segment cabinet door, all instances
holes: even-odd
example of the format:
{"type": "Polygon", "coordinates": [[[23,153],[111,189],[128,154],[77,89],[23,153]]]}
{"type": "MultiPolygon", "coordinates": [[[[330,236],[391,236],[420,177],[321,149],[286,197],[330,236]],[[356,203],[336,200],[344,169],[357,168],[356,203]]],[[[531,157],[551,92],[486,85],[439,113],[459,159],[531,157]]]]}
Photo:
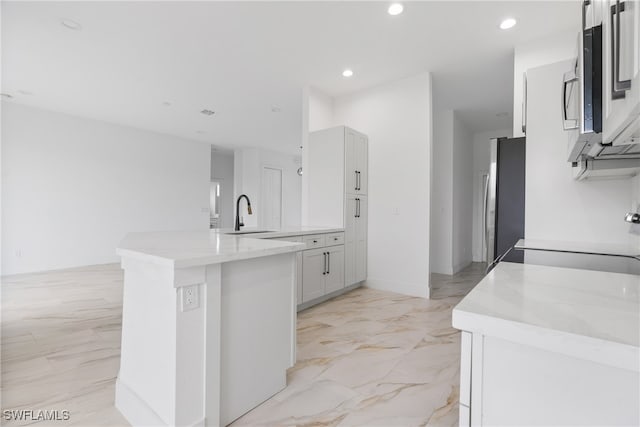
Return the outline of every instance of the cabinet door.
{"type": "Polygon", "coordinates": [[[348,195],[346,199],[344,243],[345,245],[345,285],[349,286],[356,283],[356,234],[357,196],[353,195],[348,195]]]}
{"type": "Polygon", "coordinates": [[[327,248],[328,255],[327,272],[328,272],[325,277],[326,282],[325,286],[325,290],[327,294],[344,288],[345,284],[345,272],[344,268],[345,258],[345,251],[344,246],[336,246],[327,248]]]}
{"type": "Polygon", "coordinates": [[[357,157],[357,134],[353,130],[346,128],[345,132],[345,192],[348,194],[356,194],[358,186],[357,172],[358,168],[357,157]]]}
{"type": "Polygon", "coordinates": [[[356,238],[355,261],[355,282],[361,282],[367,278],[367,239],[368,217],[368,211],[367,196],[358,196],[358,201],[357,206],[358,214],[356,220],[356,238]]]}
{"type": "MultiPolygon", "coordinates": [[[[615,0],[603,0],[601,4],[603,8],[603,43],[604,93],[603,106],[604,110],[603,139],[604,144],[610,142],[640,114],[640,1],[636,0],[619,1],[620,11],[615,0]],[[620,26],[618,32],[618,21],[620,26]]],[[[617,144],[625,141],[616,141],[617,144]]]]}
{"type": "Polygon", "coordinates": [[[355,154],[356,158],[357,183],[357,193],[359,194],[366,195],[368,186],[368,141],[366,136],[360,134],[356,134],[355,154]]]}
{"type": "Polygon", "coordinates": [[[303,251],[303,274],[302,288],[303,302],[307,302],[316,298],[323,296],[325,293],[325,270],[326,256],[325,258],[326,249],[322,248],[319,249],[303,251]]]}

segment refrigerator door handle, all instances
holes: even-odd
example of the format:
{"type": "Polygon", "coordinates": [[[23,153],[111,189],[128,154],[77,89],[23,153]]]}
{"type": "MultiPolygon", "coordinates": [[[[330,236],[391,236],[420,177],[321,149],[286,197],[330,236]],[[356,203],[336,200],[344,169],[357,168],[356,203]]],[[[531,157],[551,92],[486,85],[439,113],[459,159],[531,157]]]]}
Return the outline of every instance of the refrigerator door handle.
{"type": "MultiPolygon", "coordinates": [[[[484,178],[484,188],[483,211],[483,215],[482,219],[483,223],[483,227],[484,245],[483,252],[487,252],[486,255],[488,256],[488,251],[487,251],[488,245],[488,227],[487,222],[488,212],[487,212],[489,201],[488,199],[489,195],[489,183],[490,181],[488,173],[484,178]]],[[[484,257],[485,253],[482,254],[484,257]]]]}

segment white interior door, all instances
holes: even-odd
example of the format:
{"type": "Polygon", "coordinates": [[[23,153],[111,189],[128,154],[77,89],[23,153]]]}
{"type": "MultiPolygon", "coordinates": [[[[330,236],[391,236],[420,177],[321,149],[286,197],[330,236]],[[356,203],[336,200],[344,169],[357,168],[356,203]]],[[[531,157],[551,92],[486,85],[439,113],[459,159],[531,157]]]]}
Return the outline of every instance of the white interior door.
{"type": "Polygon", "coordinates": [[[262,227],[271,230],[277,230],[281,229],[282,223],[282,170],[276,168],[264,167],[262,173],[262,208],[260,211],[262,214],[262,227]]]}
{"type": "Polygon", "coordinates": [[[223,217],[222,213],[221,192],[221,181],[211,181],[210,186],[210,228],[222,228],[222,221],[223,217]]]}

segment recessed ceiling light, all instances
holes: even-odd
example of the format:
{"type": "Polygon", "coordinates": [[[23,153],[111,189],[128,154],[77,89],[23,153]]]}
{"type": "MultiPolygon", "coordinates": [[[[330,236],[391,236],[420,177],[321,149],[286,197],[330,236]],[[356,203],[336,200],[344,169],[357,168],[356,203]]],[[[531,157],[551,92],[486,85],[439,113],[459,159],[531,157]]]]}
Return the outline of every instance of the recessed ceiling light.
{"type": "Polygon", "coordinates": [[[0,95],[2,98],[9,99],[13,99],[13,96],[9,94],[5,93],[0,93],[0,95]]]}
{"type": "Polygon", "coordinates": [[[72,30],[81,30],[83,26],[79,23],[75,21],[68,19],[61,19],[60,23],[65,27],[72,30]]]}
{"type": "Polygon", "coordinates": [[[388,9],[388,13],[393,16],[394,16],[398,15],[402,13],[404,8],[402,4],[400,3],[394,3],[390,5],[388,9]]]}
{"type": "Polygon", "coordinates": [[[201,114],[205,115],[210,116],[215,114],[215,111],[207,109],[203,109],[202,111],[201,109],[201,114]]]}
{"type": "Polygon", "coordinates": [[[161,104],[166,107],[170,107],[172,104],[172,103],[168,101],[165,101],[161,104]]]}
{"type": "Polygon", "coordinates": [[[517,22],[514,18],[505,18],[500,24],[500,28],[504,30],[509,29],[515,26],[517,22]]]}
{"type": "Polygon", "coordinates": [[[282,112],[282,108],[276,105],[272,105],[271,108],[271,112],[275,113],[279,113],[282,112]]]}
{"type": "Polygon", "coordinates": [[[353,76],[353,71],[350,69],[345,69],[342,73],[343,77],[349,77],[353,76]]]}

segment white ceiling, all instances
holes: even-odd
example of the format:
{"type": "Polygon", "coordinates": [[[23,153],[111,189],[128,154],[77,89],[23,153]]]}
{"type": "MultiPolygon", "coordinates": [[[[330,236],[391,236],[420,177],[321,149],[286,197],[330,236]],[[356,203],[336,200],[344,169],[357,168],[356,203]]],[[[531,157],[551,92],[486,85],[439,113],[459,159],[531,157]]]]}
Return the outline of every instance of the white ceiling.
{"type": "Polygon", "coordinates": [[[386,13],[388,2],[2,2],[2,92],[12,94],[15,102],[213,143],[222,146],[253,146],[295,152],[301,137],[302,88],[309,83],[335,97],[427,70],[433,71],[436,101],[443,106],[459,110],[464,121],[475,130],[510,126],[510,117],[496,117],[497,112],[511,112],[513,47],[517,44],[578,25],[580,7],[578,1],[537,1],[405,2],[405,13],[394,18],[386,13]],[[508,16],[518,18],[518,26],[505,32],[497,28],[500,21],[508,16]],[[59,24],[64,17],[81,23],[81,31],[72,31],[59,24]],[[340,73],[348,67],[354,70],[355,76],[346,80],[340,73]],[[206,108],[217,112],[211,117],[198,112],[206,108]],[[278,114],[271,111],[274,105],[282,110],[278,114]]]}

